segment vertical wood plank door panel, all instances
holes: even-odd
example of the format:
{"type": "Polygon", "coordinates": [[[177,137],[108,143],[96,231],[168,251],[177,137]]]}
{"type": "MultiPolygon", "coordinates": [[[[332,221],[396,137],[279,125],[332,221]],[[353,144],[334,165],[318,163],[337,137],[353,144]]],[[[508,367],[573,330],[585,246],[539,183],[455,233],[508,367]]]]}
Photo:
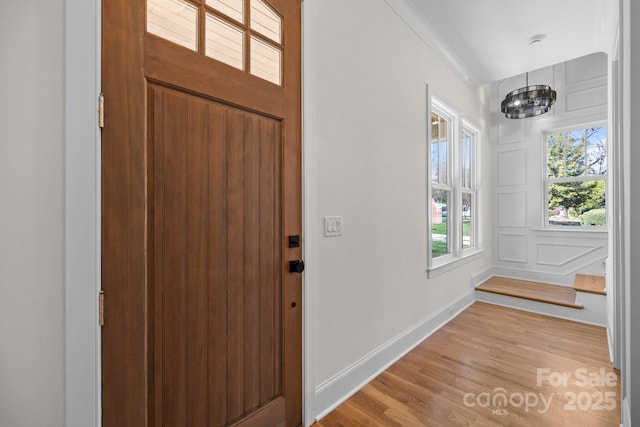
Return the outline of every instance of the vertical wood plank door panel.
{"type": "MultiPolygon", "coordinates": [[[[300,0],[270,0],[262,2],[281,21],[282,39],[263,41],[282,53],[280,85],[264,79],[251,70],[251,37],[261,37],[245,13],[246,22],[228,21],[245,36],[244,70],[207,56],[207,15],[225,19],[225,12],[214,8],[219,3],[200,0],[112,0],[103,3],[103,87],[106,113],[103,134],[102,244],[105,321],[102,332],[103,426],[296,426],[302,423],[302,275],[288,272],[288,260],[301,259],[302,248],[287,248],[287,235],[301,235],[300,0]],[[174,41],[172,20],[185,11],[197,11],[195,49],[174,41]],[[162,31],[146,26],[157,16],[163,15],[162,31]]],[[[250,0],[241,0],[245,11],[250,10],[250,0]]]]}
{"type": "Polygon", "coordinates": [[[155,196],[154,247],[156,272],[153,291],[156,295],[153,322],[157,339],[153,351],[156,360],[154,377],[159,380],[154,390],[156,406],[163,409],[156,416],[165,425],[208,426],[209,384],[211,380],[211,405],[221,412],[213,415],[219,425],[228,425],[284,396],[279,378],[283,367],[282,350],[282,258],[280,209],[282,203],[280,158],[282,153],[280,121],[163,87],[150,86],[152,113],[150,117],[155,175],[153,192],[155,196]],[[214,357],[214,377],[210,376],[208,358],[214,357]],[[221,405],[217,392],[228,398],[221,405]]]}

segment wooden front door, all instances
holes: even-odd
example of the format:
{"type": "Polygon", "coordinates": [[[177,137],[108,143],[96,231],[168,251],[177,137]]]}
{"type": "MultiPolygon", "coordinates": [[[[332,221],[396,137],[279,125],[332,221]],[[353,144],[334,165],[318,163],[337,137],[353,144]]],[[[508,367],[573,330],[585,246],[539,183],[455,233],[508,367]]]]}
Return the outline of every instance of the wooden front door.
{"type": "Polygon", "coordinates": [[[104,324],[102,332],[102,417],[104,426],[296,426],[302,422],[301,355],[301,275],[290,271],[290,261],[301,259],[301,247],[289,243],[289,236],[301,235],[300,0],[109,0],[103,2],[103,90],[105,98],[105,122],[102,146],[102,283],[104,294],[104,324]]]}

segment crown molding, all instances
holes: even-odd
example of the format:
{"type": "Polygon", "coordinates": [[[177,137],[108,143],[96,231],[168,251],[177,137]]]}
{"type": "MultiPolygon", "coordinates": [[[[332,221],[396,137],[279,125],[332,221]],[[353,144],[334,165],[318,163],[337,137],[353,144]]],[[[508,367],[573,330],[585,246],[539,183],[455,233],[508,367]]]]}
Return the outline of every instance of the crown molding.
{"type": "Polygon", "coordinates": [[[483,82],[483,77],[473,72],[471,67],[461,59],[451,46],[435,29],[428,19],[419,11],[411,0],[384,0],[387,4],[433,51],[469,86],[483,82]]]}

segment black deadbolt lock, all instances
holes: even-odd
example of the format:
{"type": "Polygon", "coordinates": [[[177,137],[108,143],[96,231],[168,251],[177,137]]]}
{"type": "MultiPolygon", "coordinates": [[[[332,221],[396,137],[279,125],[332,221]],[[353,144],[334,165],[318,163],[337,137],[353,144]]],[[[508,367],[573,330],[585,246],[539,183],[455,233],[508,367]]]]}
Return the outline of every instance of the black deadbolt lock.
{"type": "Polygon", "coordinates": [[[288,242],[289,248],[295,248],[300,247],[300,236],[298,235],[290,235],[292,236],[288,236],[288,242]]]}
{"type": "Polygon", "coordinates": [[[292,273],[302,273],[304,270],[305,266],[303,261],[301,260],[295,260],[289,262],[289,272],[292,273]]]}

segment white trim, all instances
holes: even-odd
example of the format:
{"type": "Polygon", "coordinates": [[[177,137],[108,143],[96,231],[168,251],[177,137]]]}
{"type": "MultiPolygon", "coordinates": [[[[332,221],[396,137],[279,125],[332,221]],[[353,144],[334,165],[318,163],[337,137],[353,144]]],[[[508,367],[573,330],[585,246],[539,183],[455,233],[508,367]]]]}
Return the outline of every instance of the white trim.
{"type": "MultiPolygon", "coordinates": [[[[600,118],[598,119],[589,120],[583,117],[579,120],[569,124],[563,123],[563,124],[546,129],[542,130],[543,140],[543,147],[546,147],[546,137],[549,135],[559,133],[565,133],[575,131],[583,130],[587,128],[602,127],[608,127],[609,125],[608,120],[600,118]]],[[[544,169],[546,169],[546,158],[543,164],[544,169]]],[[[610,136],[607,134],[607,138],[610,136]]]]}
{"type": "Polygon", "coordinates": [[[631,415],[629,401],[627,398],[623,398],[621,402],[621,426],[627,427],[631,427],[631,415]]]}
{"type": "MultiPolygon", "coordinates": [[[[623,406],[622,411],[625,426],[632,426],[631,412],[633,392],[638,390],[633,386],[632,381],[634,370],[639,368],[633,365],[632,357],[638,350],[632,347],[637,344],[632,339],[631,309],[632,305],[631,285],[632,273],[637,267],[632,268],[631,246],[631,237],[634,231],[631,221],[631,165],[632,159],[631,144],[634,137],[632,133],[632,105],[637,108],[637,101],[632,101],[631,83],[632,79],[632,72],[636,69],[632,67],[631,30],[631,23],[632,17],[631,0],[621,0],[620,20],[622,21],[622,79],[619,92],[622,97],[621,114],[621,144],[623,152],[621,172],[623,180],[624,204],[622,208],[621,217],[623,226],[621,236],[615,236],[622,238],[624,243],[621,249],[622,264],[619,268],[622,274],[618,279],[618,286],[619,292],[616,297],[620,303],[619,322],[622,327],[621,336],[621,374],[623,406]]],[[[634,47],[633,52],[638,50],[634,47]]]]}
{"type": "Polygon", "coordinates": [[[470,281],[470,285],[473,289],[474,288],[483,283],[490,278],[495,275],[496,275],[494,271],[496,267],[492,266],[491,266],[489,267],[483,271],[471,277],[470,281]]]}
{"type": "Polygon", "coordinates": [[[524,280],[535,281],[567,286],[572,286],[575,273],[601,262],[607,261],[607,254],[588,261],[576,266],[572,267],[568,270],[557,272],[536,270],[522,267],[518,268],[494,265],[492,270],[494,275],[524,280]]]}
{"type": "Polygon", "coordinates": [[[467,85],[471,86],[481,81],[487,81],[488,79],[480,77],[474,73],[473,68],[464,62],[455,52],[444,38],[434,29],[432,24],[428,20],[416,7],[410,0],[384,0],[387,4],[407,25],[412,30],[442,59],[444,63],[460,77],[467,85]]]}
{"type": "Polygon", "coordinates": [[[317,387],[315,394],[316,421],[319,420],[345,401],[369,382],[443,326],[475,302],[475,291],[471,290],[430,316],[424,319],[376,349],[352,365],[317,387]]]}
{"type": "Polygon", "coordinates": [[[311,111],[315,94],[310,84],[311,79],[305,78],[314,72],[317,68],[314,63],[314,56],[305,53],[314,51],[310,37],[304,36],[313,32],[313,10],[317,3],[313,1],[302,1],[302,134],[303,166],[302,170],[303,178],[303,259],[307,262],[303,278],[303,424],[309,426],[314,423],[315,411],[315,334],[316,329],[314,288],[317,281],[317,242],[321,225],[319,220],[313,213],[317,212],[313,195],[317,194],[313,183],[318,181],[313,178],[317,175],[315,159],[317,159],[313,136],[318,134],[312,128],[314,121],[308,118],[306,112],[311,111]]]}
{"type": "Polygon", "coordinates": [[[606,249],[606,246],[597,246],[562,243],[542,242],[536,242],[536,250],[537,254],[535,264],[540,265],[554,267],[562,267],[584,257],[587,255],[600,250],[606,249]],[[547,262],[539,260],[540,249],[546,247],[573,248],[583,248],[585,250],[573,256],[563,260],[559,260],[555,262],[547,262]]]}
{"type": "Polygon", "coordinates": [[[427,273],[429,278],[435,277],[471,260],[484,252],[479,228],[472,225],[478,223],[482,205],[479,181],[479,161],[481,150],[481,133],[477,127],[467,120],[453,108],[431,92],[431,88],[427,84],[427,204],[427,273]],[[448,192],[447,203],[447,238],[449,253],[433,258],[433,236],[432,232],[433,212],[433,194],[435,190],[448,192]],[[432,179],[433,175],[433,167],[432,114],[436,114],[447,122],[446,155],[446,184],[434,183],[432,179]],[[472,139],[471,154],[472,188],[462,188],[461,169],[461,134],[463,130],[469,134],[472,139]],[[462,212],[462,192],[471,193],[473,198],[471,235],[473,240],[473,246],[464,250],[461,244],[463,239],[462,212]]]}
{"type": "Polygon", "coordinates": [[[98,324],[97,295],[100,284],[100,134],[97,124],[97,101],[100,85],[101,0],[66,0],[65,9],[65,397],[66,427],[100,426],[101,399],[100,392],[100,333],[98,324]]]}
{"type": "Polygon", "coordinates": [[[458,268],[462,265],[473,261],[486,252],[482,249],[474,248],[469,248],[464,250],[462,255],[457,257],[450,254],[439,257],[434,263],[431,268],[427,269],[428,278],[433,278],[458,268]]]}
{"type": "Polygon", "coordinates": [[[520,298],[487,292],[478,290],[476,295],[477,301],[509,308],[562,319],[602,327],[606,327],[606,319],[598,310],[594,310],[587,306],[583,309],[577,309],[520,298]]]}
{"type": "MultiPolygon", "coordinates": [[[[461,255],[473,255],[478,251],[483,249],[481,231],[478,219],[479,214],[482,210],[482,193],[480,184],[481,180],[481,157],[482,139],[480,129],[462,116],[460,122],[460,133],[465,132],[472,138],[471,145],[470,161],[471,175],[471,188],[465,188],[460,185],[460,208],[462,208],[462,193],[472,194],[472,199],[470,227],[470,237],[471,243],[469,248],[461,248],[461,255]]],[[[462,154],[459,158],[460,164],[458,168],[461,175],[462,173],[462,154]]],[[[462,239],[464,236],[464,232],[462,227],[460,231],[462,239]]],[[[462,184],[462,177],[460,181],[462,184]]]]}
{"type": "Polygon", "coordinates": [[[610,227],[609,224],[610,210],[608,205],[605,210],[605,227],[594,226],[583,231],[580,226],[576,229],[571,229],[572,226],[553,225],[549,223],[548,211],[549,209],[549,186],[553,184],[557,184],[581,182],[586,183],[596,181],[604,181],[605,185],[605,195],[609,189],[608,182],[609,169],[605,175],[583,175],[574,177],[552,178],[548,176],[548,139],[550,135],[561,133],[563,134],[580,131],[584,131],[586,136],[586,130],[589,128],[604,128],[606,132],[606,158],[610,165],[610,153],[611,139],[610,124],[606,121],[599,120],[593,122],[572,126],[565,126],[554,129],[549,129],[542,132],[543,143],[542,154],[542,170],[544,175],[542,212],[543,226],[543,230],[561,230],[568,228],[574,232],[595,231],[608,232],[610,227]]]}
{"type": "Polygon", "coordinates": [[[615,368],[614,357],[614,350],[612,338],[612,332],[613,332],[607,315],[607,322],[606,331],[607,341],[609,353],[609,360],[612,366],[615,368]]]}
{"type": "MultiPolygon", "coordinates": [[[[622,142],[622,103],[624,95],[621,91],[622,83],[621,40],[621,28],[619,20],[615,32],[613,51],[609,56],[608,82],[610,141],[609,148],[611,171],[611,179],[609,183],[609,189],[612,196],[610,203],[611,207],[609,217],[611,233],[608,237],[610,266],[607,276],[607,286],[610,292],[608,297],[613,299],[609,306],[610,313],[608,318],[612,351],[612,363],[615,368],[622,369],[622,320],[620,316],[622,312],[621,283],[624,277],[624,258],[623,254],[624,240],[624,225],[623,221],[624,205],[629,202],[624,200],[624,176],[623,163],[624,150],[622,142]]],[[[617,10],[619,16],[621,8],[618,3],[617,10]]]]}
{"type": "Polygon", "coordinates": [[[601,237],[606,239],[606,236],[598,236],[598,234],[602,235],[606,235],[610,231],[605,227],[591,227],[587,230],[573,229],[574,228],[565,227],[559,226],[561,227],[538,228],[534,228],[533,231],[537,233],[549,232],[554,233],[576,233],[580,236],[570,236],[573,238],[581,238],[592,239],[601,237]],[[594,235],[588,235],[588,233],[594,233],[594,235]]]}

